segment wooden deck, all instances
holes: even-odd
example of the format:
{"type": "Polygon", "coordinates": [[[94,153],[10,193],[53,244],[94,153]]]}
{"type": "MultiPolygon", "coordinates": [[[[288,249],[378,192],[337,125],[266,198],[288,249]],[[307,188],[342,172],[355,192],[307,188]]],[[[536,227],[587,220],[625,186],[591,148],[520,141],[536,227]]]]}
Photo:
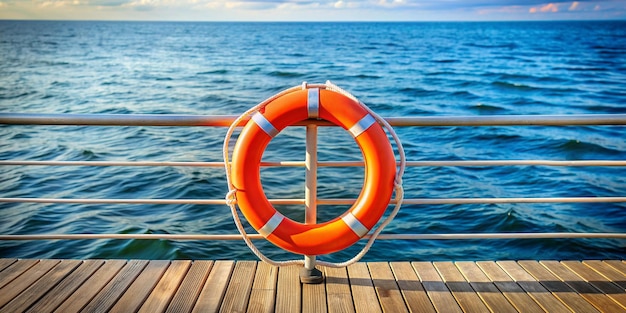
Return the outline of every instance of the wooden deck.
{"type": "Polygon", "coordinates": [[[0,259],[0,312],[245,312],[507,312],[626,312],[626,264],[623,260],[587,261],[411,262],[381,262],[359,263],[342,269],[322,268],[326,278],[324,283],[317,285],[300,285],[298,275],[299,267],[278,268],[254,261],[68,260],[0,259]]]}

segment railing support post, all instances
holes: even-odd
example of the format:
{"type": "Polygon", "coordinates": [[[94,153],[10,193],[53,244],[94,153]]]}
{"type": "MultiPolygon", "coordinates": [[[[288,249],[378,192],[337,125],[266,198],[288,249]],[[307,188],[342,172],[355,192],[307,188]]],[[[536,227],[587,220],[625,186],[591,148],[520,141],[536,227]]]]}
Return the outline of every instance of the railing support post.
{"type": "MultiPolygon", "coordinates": [[[[306,126],[306,148],[305,165],[306,169],[305,176],[305,224],[315,224],[317,221],[317,166],[318,161],[317,156],[317,140],[318,126],[310,124],[306,126]]],[[[306,255],[304,258],[304,266],[300,272],[300,280],[302,283],[315,284],[323,282],[324,278],[320,270],[316,268],[316,255],[306,255]]]]}

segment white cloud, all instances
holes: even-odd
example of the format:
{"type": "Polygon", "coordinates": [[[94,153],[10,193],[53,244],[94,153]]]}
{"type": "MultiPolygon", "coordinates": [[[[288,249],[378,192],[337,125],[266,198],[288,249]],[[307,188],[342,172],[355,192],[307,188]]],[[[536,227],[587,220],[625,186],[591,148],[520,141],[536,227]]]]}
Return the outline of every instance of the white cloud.
{"type": "Polygon", "coordinates": [[[401,6],[405,6],[407,5],[407,1],[405,0],[379,0],[377,4],[379,6],[384,7],[393,8],[401,6]]]}

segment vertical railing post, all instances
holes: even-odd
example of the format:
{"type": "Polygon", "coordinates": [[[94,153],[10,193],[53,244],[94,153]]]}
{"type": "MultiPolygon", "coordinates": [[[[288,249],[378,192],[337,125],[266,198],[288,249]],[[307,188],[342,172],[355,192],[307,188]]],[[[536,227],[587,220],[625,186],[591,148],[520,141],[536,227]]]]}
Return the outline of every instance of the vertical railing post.
{"type": "MultiPolygon", "coordinates": [[[[305,224],[315,224],[317,221],[317,166],[318,162],[317,155],[317,140],[318,126],[313,124],[306,125],[306,148],[305,165],[306,169],[305,176],[305,224]]],[[[300,278],[301,282],[310,284],[315,283],[321,283],[323,280],[323,275],[316,267],[316,255],[306,255],[304,258],[304,267],[300,273],[300,278]]]]}

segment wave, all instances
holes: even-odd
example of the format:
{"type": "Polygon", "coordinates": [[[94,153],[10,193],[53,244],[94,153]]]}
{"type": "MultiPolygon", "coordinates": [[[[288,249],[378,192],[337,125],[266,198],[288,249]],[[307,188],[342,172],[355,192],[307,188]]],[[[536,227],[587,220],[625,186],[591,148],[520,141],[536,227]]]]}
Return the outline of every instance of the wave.
{"type": "Polygon", "coordinates": [[[431,89],[425,89],[417,87],[405,87],[400,89],[399,88],[398,92],[413,97],[424,97],[442,94],[442,92],[438,90],[431,89]]]}
{"type": "Polygon", "coordinates": [[[123,106],[124,107],[112,107],[106,108],[94,113],[107,114],[133,114],[135,113],[131,108],[123,106]]]}
{"type": "Polygon", "coordinates": [[[460,91],[456,91],[448,92],[449,95],[455,97],[467,99],[480,99],[481,97],[477,95],[472,92],[466,90],[462,90],[460,91]]]}
{"type": "Polygon", "coordinates": [[[470,47],[482,48],[491,49],[504,49],[502,48],[509,49],[514,49],[518,48],[518,44],[514,43],[491,44],[470,43],[466,43],[463,45],[470,47]]]}
{"type": "Polygon", "coordinates": [[[197,72],[196,75],[223,75],[228,74],[228,70],[224,69],[216,69],[218,70],[205,71],[201,72],[197,72]]]}
{"type": "Polygon", "coordinates": [[[302,73],[285,71],[272,71],[266,74],[269,76],[285,78],[295,78],[302,77],[305,75],[302,73]]]}
{"type": "Polygon", "coordinates": [[[620,47],[605,45],[593,45],[591,48],[595,50],[600,54],[605,55],[611,55],[622,56],[626,53],[626,49],[624,47],[620,47]]]}
{"type": "Polygon", "coordinates": [[[352,76],[352,78],[359,79],[380,79],[384,77],[377,75],[363,74],[360,74],[352,76]]]}
{"type": "Polygon", "coordinates": [[[609,148],[597,143],[581,141],[576,139],[563,140],[560,144],[555,146],[556,150],[566,154],[570,159],[581,159],[599,157],[613,157],[622,155],[624,151],[621,151],[609,148]]]}
{"type": "Polygon", "coordinates": [[[306,57],[307,55],[308,54],[300,53],[301,52],[298,52],[294,53],[290,53],[286,55],[290,57],[299,58],[306,57]]]}
{"type": "Polygon", "coordinates": [[[525,84],[519,83],[514,83],[506,81],[499,81],[499,80],[491,83],[492,86],[503,89],[509,89],[519,91],[531,91],[540,90],[540,88],[533,87],[525,84]]]}
{"type": "Polygon", "coordinates": [[[4,90],[0,90],[0,95],[0,100],[12,100],[16,99],[25,98],[36,94],[39,93],[33,90],[29,91],[17,90],[9,90],[5,88],[2,88],[9,91],[7,92],[1,92],[4,90]]]}
{"type": "Polygon", "coordinates": [[[552,68],[552,70],[559,71],[566,71],[583,72],[587,72],[591,73],[598,72],[605,72],[609,71],[609,69],[604,67],[584,66],[556,66],[552,68]]]}
{"type": "Polygon", "coordinates": [[[503,81],[507,82],[512,81],[519,81],[543,83],[550,82],[558,83],[562,83],[571,82],[571,80],[562,77],[554,76],[539,76],[530,74],[514,73],[497,73],[489,72],[481,75],[483,77],[490,78],[496,76],[498,81],[503,81]]]}
{"type": "Polygon", "coordinates": [[[473,111],[477,113],[484,114],[503,114],[508,111],[507,109],[503,107],[498,105],[481,103],[477,103],[477,104],[470,106],[466,107],[471,111],[473,111]]]}
{"type": "Polygon", "coordinates": [[[429,76],[453,76],[458,75],[458,73],[451,71],[447,71],[443,70],[445,71],[439,71],[425,72],[424,75],[429,76]]]}
{"type": "MultiPolygon", "coordinates": [[[[115,254],[117,258],[132,259],[173,259],[180,257],[180,253],[175,242],[167,240],[130,240],[126,241],[112,240],[105,240],[103,244],[100,244],[98,248],[93,250],[89,258],[97,258],[95,259],[105,258],[109,255],[115,254]]],[[[143,228],[133,227],[129,227],[122,230],[120,233],[125,234],[149,234],[168,233],[161,231],[143,228]]]]}
{"type": "Polygon", "coordinates": [[[438,59],[430,61],[434,63],[438,63],[447,64],[456,63],[460,62],[460,60],[454,59],[438,59]]]}

